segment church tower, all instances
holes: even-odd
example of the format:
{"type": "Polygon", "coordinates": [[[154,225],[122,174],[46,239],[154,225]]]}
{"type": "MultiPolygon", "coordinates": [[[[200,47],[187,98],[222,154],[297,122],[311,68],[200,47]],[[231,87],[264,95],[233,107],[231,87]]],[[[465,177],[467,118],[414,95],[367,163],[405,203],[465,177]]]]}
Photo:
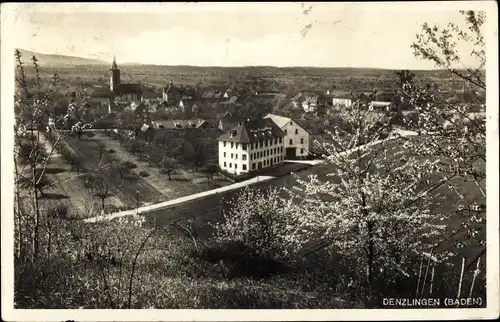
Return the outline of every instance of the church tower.
{"type": "Polygon", "coordinates": [[[110,90],[112,93],[116,93],[120,85],[120,71],[117,66],[115,56],[113,56],[113,60],[112,67],[110,71],[110,90]]]}

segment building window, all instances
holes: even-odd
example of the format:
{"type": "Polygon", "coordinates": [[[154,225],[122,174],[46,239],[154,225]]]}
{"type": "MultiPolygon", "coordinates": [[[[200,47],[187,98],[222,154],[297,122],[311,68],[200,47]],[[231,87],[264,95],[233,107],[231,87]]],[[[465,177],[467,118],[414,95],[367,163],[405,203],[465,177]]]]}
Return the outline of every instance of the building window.
{"type": "Polygon", "coordinates": [[[236,144],[235,148],[238,149],[239,143],[236,143],[236,144]]]}
{"type": "Polygon", "coordinates": [[[238,154],[235,154],[235,159],[238,159],[238,154]]]}
{"type": "Polygon", "coordinates": [[[263,141],[258,142],[260,143],[260,148],[264,147],[263,146],[263,141]]]}
{"type": "Polygon", "coordinates": [[[279,137],[279,143],[282,143],[282,137],[279,137]]]}
{"type": "Polygon", "coordinates": [[[223,155],[224,159],[226,156],[226,152],[224,152],[223,155]]]}
{"type": "Polygon", "coordinates": [[[265,147],[269,146],[268,145],[268,140],[266,138],[265,143],[265,147]]]}
{"type": "Polygon", "coordinates": [[[243,167],[243,170],[247,170],[247,166],[245,164],[241,166],[243,167]]]}
{"type": "Polygon", "coordinates": [[[292,121],[290,121],[290,125],[293,125],[292,121]]]}
{"type": "Polygon", "coordinates": [[[293,144],[293,140],[291,138],[289,141],[290,146],[291,145],[293,144]]]}
{"type": "Polygon", "coordinates": [[[287,135],[287,129],[284,130],[285,135],[287,135]]]}
{"type": "Polygon", "coordinates": [[[232,152],[231,155],[231,159],[233,159],[234,154],[232,152]]]}
{"type": "Polygon", "coordinates": [[[254,163],[252,163],[252,170],[255,170],[256,168],[256,164],[254,163]]]}
{"type": "Polygon", "coordinates": [[[300,142],[301,142],[302,145],[304,143],[304,139],[302,137],[300,142]]]}
{"type": "Polygon", "coordinates": [[[281,153],[283,153],[283,147],[279,148],[281,149],[281,153]]]}
{"type": "Polygon", "coordinates": [[[271,155],[270,154],[270,150],[267,150],[267,156],[271,155]]]}
{"type": "Polygon", "coordinates": [[[301,152],[301,154],[304,154],[304,149],[302,147],[301,152]]]}
{"type": "Polygon", "coordinates": [[[227,165],[225,161],[224,163],[224,167],[228,166],[227,165]]]}
{"type": "Polygon", "coordinates": [[[237,164],[235,162],[235,169],[237,169],[237,164]]]}
{"type": "Polygon", "coordinates": [[[226,141],[223,141],[223,147],[226,147],[226,141]]]}
{"type": "Polygon", "coordinates": [[[242,148],[243,150],[247,150],[247,145],[244,143],[242,143],[242,148]]]}
{"type": "Polygon", "coordinates": [[[229,163],[229,168],[232,168],[232,163],[229,163]]]}
{"type": "Polygon", "coordinates": [[[246,160],[247,158],[247,157],[244,153],[242,156],[242,160],[246,160]]]}
{"type": "Polygon", "coordinates": [[[277,152],[276,150],[278,149],[274,148],[273,153],[274,154],[278,153],[277,152]]]}
{"type": "Polygon", "coordinates": [[[234,143],[232,141],[231,143],[231,148],[235,147],[234,146],[234,143]]]}
{"type": "Polygon", "coordinates": [[[295,129],[295,134],[298,134],[298,129],[295,129]]]}

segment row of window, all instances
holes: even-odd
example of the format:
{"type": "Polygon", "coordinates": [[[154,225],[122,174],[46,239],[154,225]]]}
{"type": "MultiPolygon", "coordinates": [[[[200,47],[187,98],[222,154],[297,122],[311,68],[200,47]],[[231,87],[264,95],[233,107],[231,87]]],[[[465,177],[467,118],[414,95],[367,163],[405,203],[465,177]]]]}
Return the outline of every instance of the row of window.
{"type": "MultiPolygon", "coordinates": [[[[283,161],[283,156],[278,156],[270,159],[264,160],[262,162],[262,166],[264,167],[272,165],[283,161]]],[[[258,163],[254,163],[256,162],[252,163],[252,170],[253,170],[257,169],[258,163]]]]}
{"type": "MultiPolygon", "coordinates": [[[[269,139],[258,142],[252,143],[250,144],[250,148],[253,149],[266,147],[270,146],[274,144],[275,145],[283,142],[281,137],[278,138],[270,139],[269,139]]],[[[231,149],[232,148],[234,148],[238,149],[240,143],[230,142],[229,141],[231,149]]],[[[241,143],[242,149],[246,151],[247,149],[247,144],[245,143],[241,143]]],[[[225,141],[223,143],[223,147],[226,147],[226,143],[229,143],[225,141]]]]}
{"type": "MultiPolygon", "coordinates": [[[[264,160],[261,163],[260,161],[262,167],[269,166],[283,161],[283,156],[278,156],[270,159],[264,160]]],[[[253,170],[257,169],[258,163],[254,162],[253,164],[252,162],[252,170],[253,170]]],[[[245,164],[242,165],[242,170],[247,170],[247,165],[245,164]]],[[[235,163],[234,165],[234,169],[238,169],[238,164],[235,163]]],[[[229,163],[229,168],[232,168],[233,164],[234,163],[229,163]]],[[[227,162],[224,162],[224,168],[228,167],[227,166],[227,162]]]]}
{"type": "Polygon", "coordinates": [[[282,155],[283,151],[283,146],[275,148],[266,150],[267,151],[261,151],[250,154],[250,160],[261,158],[268,156],[277,154],[281,153],[282,155]]]}
{"type": "MultiPolygon", "coordinates": [[[[269,149],[265,151],[261,151],[250,154],[250,160],[264,157],[277,154],[279,153],[283,153],[283,148],[282,146],[280,147],[276,147],[272,149],[269,149]]],[[[230,159],[238,159],[238,154],[236,153],[230,153],[230,159]]],[[[246,154],[242,154],[242,160],[247,160],[247,156],[246,154]]],[[[227,157],[227,153],[223,151],[223,157],[225,158],[227,157]]]]}
{"type": "MultiPolygon", "coordinates": [[[[247,165],[245,164],[242,165],[242,170],[247,170],[247,165]]],[[[238,168],[238,164],[235,163],[234,165],[234,169],[237,169],[238,168]]],[[[229,168],[232,168],[232,163],[229,163],[229,168]]],[[[225,163],[224,161],[224,167],[228,166],[227,165],[226,161],[225,163]]]]}
{"type": "MultiPolygon", "coordinates": [[[[292,145],[293,144],[293,140],[291,138],[289,141],[289,145],[292,145]]],[[[301,138],[300,141],[301,144],[305,143],[304,142],[304,138],[301,138]]]]}
{"type": "MultiPolygon", "coordinates": [[[[298,129],[295,129],[295,134],[298,134],[298,129]]],[[[287,132],[287,129],[284,129],[285,134],[289,134],[287,132]]],[[[290,124],[291,126],[291,123],[290,124]]]]}

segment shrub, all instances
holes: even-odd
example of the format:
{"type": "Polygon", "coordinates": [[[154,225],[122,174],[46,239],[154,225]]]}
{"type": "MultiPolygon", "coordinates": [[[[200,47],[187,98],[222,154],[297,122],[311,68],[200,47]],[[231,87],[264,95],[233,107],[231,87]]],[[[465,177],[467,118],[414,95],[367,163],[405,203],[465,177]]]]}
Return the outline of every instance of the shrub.
{"type": "Polygon", "coordinates": [[[114,149],[110,148],[109,150],[108,148],[108,153],[111,153],[109,154],[114,153],[116,152],[114,149]]]}
{"type": "Polygon", "coordinates": [[[142,177],[148,177],[150,174],[149,173],[145,171],[141,171],[140,173],[139,171],[139,175],[142,177]]]}
{"type": "Polygon", "coordinates": [[[290,268],[287,263],[276,260],[240,242],[213,242],[208,244],[198,253],[192,253],[193,256],[214,264],[217,263],[224,268],[225,277],[230,279],[233,278],[245,277],[260,278],[269,277],[273,275],[289,272],[290,268]]]}
{"type": "Polygon", "coordinates": [[[118,212],[122,210],[117,206],[115,205],[110,204],[112,205],[107,205],[107,212],[109,213],[118,212]]]}
{"type": "Polygon", "coordinates": [[[137,168],[137,165],[134,163],[130,161],[124,161],[122,164],[124,168],[131,169],[137,168]]]}
{"type": "Polygon", "coordinates": [[[69,215],[68,206],[64,204],[58,204],[53,208],[49,210],[49,214],[54,218],[64,219],[68,219],[69,217],[69,215]]]}

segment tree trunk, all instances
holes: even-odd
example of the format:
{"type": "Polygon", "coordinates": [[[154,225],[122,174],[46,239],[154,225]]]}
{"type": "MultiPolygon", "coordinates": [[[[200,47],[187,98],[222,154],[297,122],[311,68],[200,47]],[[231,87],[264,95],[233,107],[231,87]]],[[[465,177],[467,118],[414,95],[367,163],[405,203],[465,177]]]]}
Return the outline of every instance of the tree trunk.
{"type": "Polygon", "coordinates": [[[105,208],[105,198],[101,198],[101,204],[103,212],[104,212],[105,208]]]}
{"type": "Polygon", "coordinates": [[[367,276],[369,291],[370,298],[372,296],[373,276],[374,254],[373,233],[373,227],[371,222],[368,222],[368,253],[368,259],[367,276]]]}
{"type": "Polygon", "coordinates": [[[21,205],[19,193],[19,186],[17,182],[18,178],[19,178],[17,164],[17,160],[14,156],[15,176],[16,183],[15,190],[15,195],[16,201],[17,211],[14,212],[17,218],[18,228],[18,248],[17,252],[18,252],[19,259],[22,255],[23,244],[22,233],[21,205]]]}
{"type": "Polygon", "coordinates": [[[52,228],[50,224],[49,225],[50,219],[47,218],[47,232],[48,236],[47,247],[47,256],[49,259],[51,255],[51,251],[52,245],[51,246],[52,239],[52,228]]]}
{"type": "MultiPolygon", "coordinates": [[[[35,212],[35,218],[34,237],[33,242],[34,254],[34,258],[35,262],[38,258],[39,250],[39,234],[40,216],[39,201],[37,187],[36,183],[37,179],[36,172],[36,162],[37,152],[31,164],[32,165],[33,185],[34,204],[35,212]]],[[[37,144],[35,149],[33,126],[32,127],[32,146],[38,153],[39,131],[37,133],[37,144]]]]}

